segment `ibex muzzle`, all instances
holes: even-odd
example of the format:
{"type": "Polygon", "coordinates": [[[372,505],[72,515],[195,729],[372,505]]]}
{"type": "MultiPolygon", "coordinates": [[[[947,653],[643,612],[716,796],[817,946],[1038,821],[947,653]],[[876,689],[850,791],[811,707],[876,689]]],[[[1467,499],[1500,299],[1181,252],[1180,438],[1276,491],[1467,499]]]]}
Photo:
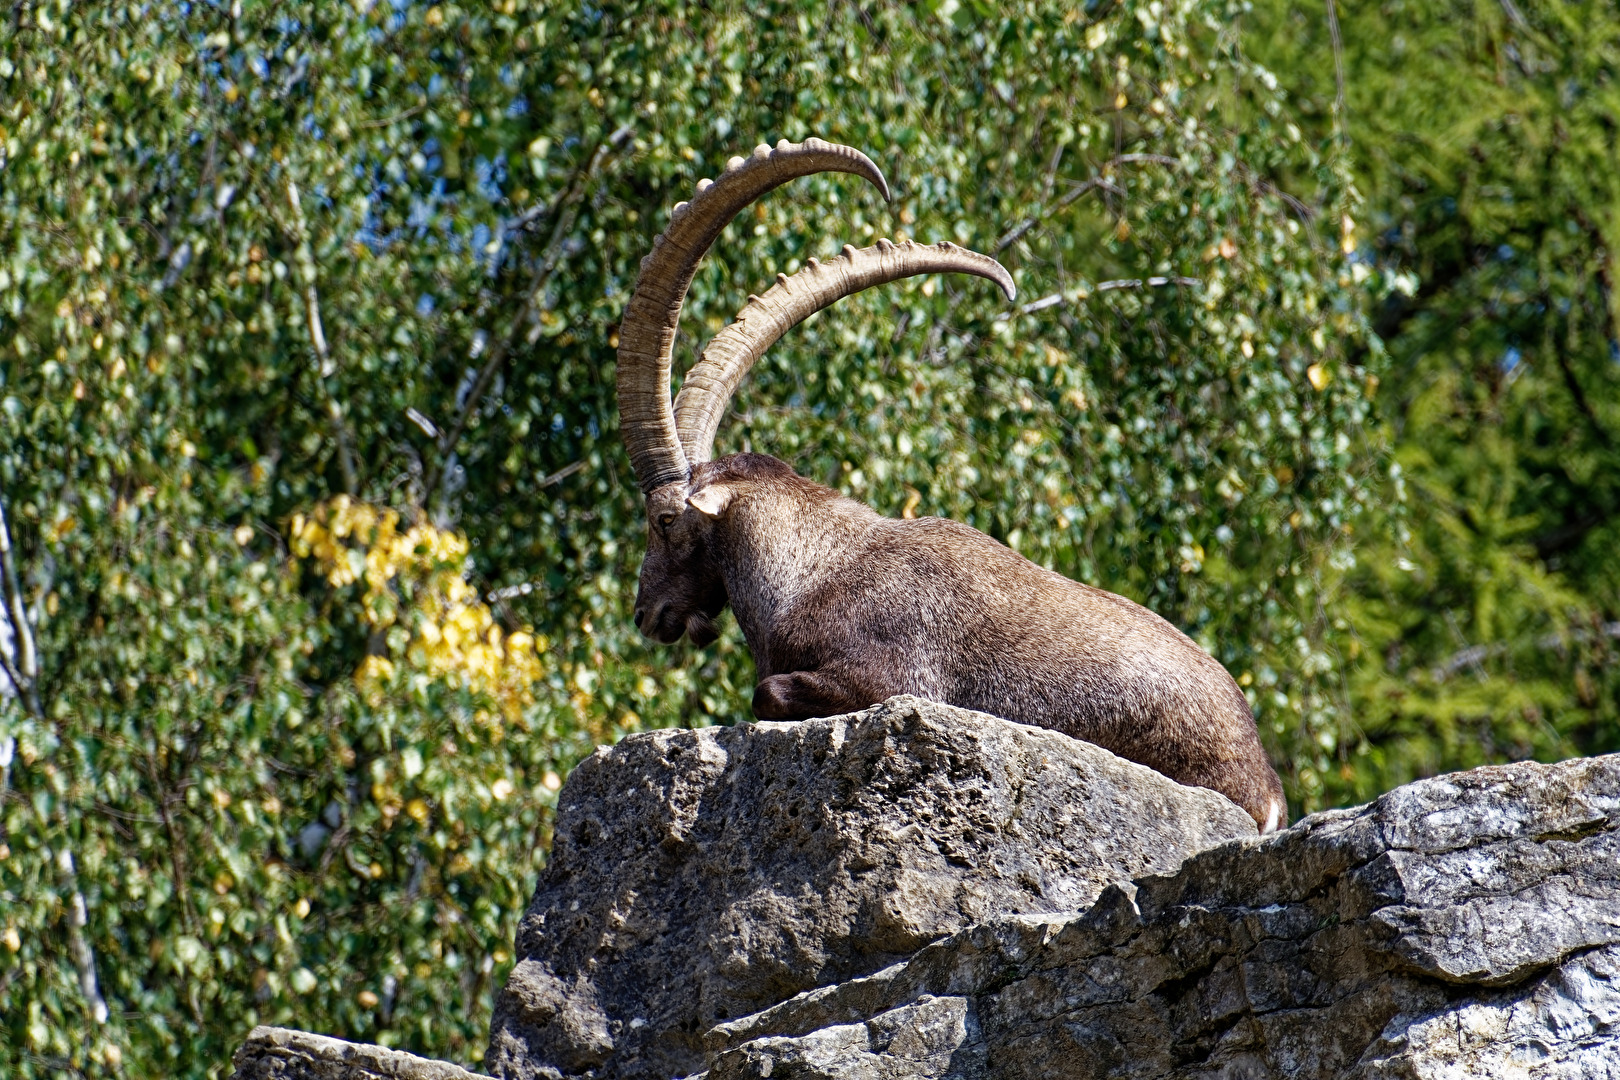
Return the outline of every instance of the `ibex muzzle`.
{"type": "Polygon", "coordinates": [[[680,309],[697,264],[732,217],[763,193],[793,178],[821,171],[854,172],[888,193],[881,171],[860,152],[812,139],[734,158],[719,181],[702,181],[692,202],[680,204],[645,260],[621,328],[617,381],[623,435],[647,504],[648,542],[634,616],[642,633],[671,644],[684,634],[700,645],[715,639],[714,621],[729,604],[753,652],[759,677],[752,708],[761,719],[795,719],[836,714],[909,693],[1065,732],[1190,784],[1220,790],[1250,813],[1264,832],[1287,823],[1281,784],[1265,755],[1246,699],[1222,666],[1169,623],[1135,603],[1045,570],[975,529],[943,519],[893,520],[794,473],[787,464],[763,454],[739,454],[711,461],[714,438],[731,395],[758,357],[791,326],[852,292],[917,274],[963,272],[989,278],[1014,296],[1012,277],[993,259],[946,243],[930,246],[886,241],[783,276],[711,342],[671,403],[670,366],[680,309]]]}

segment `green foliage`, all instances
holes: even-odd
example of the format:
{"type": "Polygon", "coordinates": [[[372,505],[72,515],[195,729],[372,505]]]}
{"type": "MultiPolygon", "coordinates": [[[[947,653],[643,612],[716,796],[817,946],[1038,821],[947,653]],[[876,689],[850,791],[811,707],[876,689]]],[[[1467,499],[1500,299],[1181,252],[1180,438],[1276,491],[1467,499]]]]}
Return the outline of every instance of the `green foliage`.
{"type": "MultiPolygon", "coordinates": [[[[1620,240],[1620,190],[1613,166],[1620,109],[1620,33],[1608,5],[1589,3],[1390,2],[1343,12],[1346,121],[1372,228],[1360,254],[1403,282],[1372,314],[1391,359],[1378,400],[1411,497],[1396,530],[1376,529],[1361,548],[1338,611],[1351,623],[1353,734],[1338,748],[1339,768],[1326,776],[1326,799],[1356,802],[1415,777],[1507,759],[1553,759],[1620,748],[1620,353],[1613,253],[1620,240]]],[[[1326,22],[1289,5],[1267,5],[1246,41],[1297,89],[1302,121],[1324,132],[1332,126],[1333,64],[1326,22]]]]}
{"type": "Polygon", "coordinates": [[[699,344],[777,273],[887,232],[993,250],[1016,273],[1019,308],[976,281],[924,280],[850,300],[789,335],[740,394],[721,449],[761,448],[887,512],[943,513],[972,523],[1058,570],[1143,600],[1204,642],[1247,686],[1299,807],[1319,805],[1332,749],[1345,744],[1337,629],[1322,605],[1348,561],[1349,528],[1381,494],[1364,392],[1382,355],[1363,332],[1363,295],[1390,283],[1345,259],[1357,215],[1334,141],[1304,134],[1269,74],[1237,49],[1235,12],[1222,3],[1021,4],[990,14],[964,4],[566,9],[508,1],[497,5],[23,5],[10,14],[0,64],[0,482],[40,665],[37,713],[23,696],[0,697],[0,747],[15,739],[1,810],[0,1066],[10,1074],[217,1075],[251,1024],[276,1021],[474,1062],[546,831],[557,776],[593,746],[640,726],[744,719],[753,669],[734,626],[709,650],[648,648],[629,621],[643,523],[615,427],[612,338],[639,261],[674,203],[754,142],[817,135],[873,150],[896,191],[888,208],[845,177],[816,177],[775,193],[729,229],[696,280],[682,329],[699,344]],[[532,627],[541,674],[513,717],[490,685],[409,661],[427,616],[372,618],[375,604],[419,605],[433,590],[396,580],[380,594],[289,549],[337,494],[470,545],[463,573],[508,634],[532,627]]]}

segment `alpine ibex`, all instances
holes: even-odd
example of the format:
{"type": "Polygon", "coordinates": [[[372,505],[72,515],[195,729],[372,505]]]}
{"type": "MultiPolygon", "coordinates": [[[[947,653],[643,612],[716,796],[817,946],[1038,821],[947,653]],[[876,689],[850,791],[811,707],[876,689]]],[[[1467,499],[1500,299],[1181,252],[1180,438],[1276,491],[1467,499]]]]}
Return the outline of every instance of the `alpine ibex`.
{"type": "Polygon", "coordinates": [[[877,165],[853,148],[813,140],[758,147],[749,159],[734,158],[718,181],[700,180],[694,200],[676,206],[669,226],[644,261],[620,330],[617,387],[623,437],[646,502],[648,534],[634,617],[644,635],[668,644],[685,634],[702,646],[715,638],[714,619],[730,604],[758,665],[753,713],[764,719],[796,719],[841,714],[905,692],[1055,730],[1092,742],[1184,783],[1218,790],[1242,806],[1265,832],[1286,823],[1282,787],[1262,748],[1248,702],[1223,667],[1167,621],[1127,599],[1065,579],[970,527],[945,519],[894,520],[797,474],[783,461],[753,452],[712,459],[714,437],[731,395],[752,365],[786,330],[845,295],[911,275],[959,271],[988,278],[1014,297],[1013,278],[994,259],[954,246],[883,242],[783,276],[712,340],[670,403],[671,362],[680,310],[697,265],[729,220],[761,195],[795,177],[831,170],[857,174],[889,194],[877,165]]]}

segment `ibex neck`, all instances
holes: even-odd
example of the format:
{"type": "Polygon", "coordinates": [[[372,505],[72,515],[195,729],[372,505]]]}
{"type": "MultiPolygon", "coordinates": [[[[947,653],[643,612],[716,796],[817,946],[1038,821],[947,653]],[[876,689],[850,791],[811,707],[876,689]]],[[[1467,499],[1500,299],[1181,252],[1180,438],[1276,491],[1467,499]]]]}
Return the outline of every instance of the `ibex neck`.
{"type": "Polygon", "coordinates": [[[836,572],[855,554],[871,523],[879,519],[877,513],[858,503],[821,490],[754,492],[737,504],[728,519],[729,558],[724,559],[725,583],[732,608],[758,663],[766,660],[760,650],[771,637],[772,630],[801,597],[836,572]]]}

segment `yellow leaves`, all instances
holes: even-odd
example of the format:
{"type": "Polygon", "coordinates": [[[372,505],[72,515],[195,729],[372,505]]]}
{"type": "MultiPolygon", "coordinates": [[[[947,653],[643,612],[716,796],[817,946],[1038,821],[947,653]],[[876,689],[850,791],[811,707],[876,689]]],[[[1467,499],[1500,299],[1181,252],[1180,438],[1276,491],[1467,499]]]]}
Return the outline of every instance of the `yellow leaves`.
{"type": "Polygon", "coordinates": [[[59,544],[77,528],[78,522],[76,516],[63,512],[44,533],[51,544],[59,544]]]}
{"type": "Polygon", "coordinates": [[[395,666],[392,661],[385,657],[378,655],[370,655],[366,657],[356,675],[356,679],[361,683],[383,681],[392,677],[395,672],[395,666]]]}
{"type": "MultiPolygon", "coordinates": [[[[544,674],[539,652],[549,645],[526,628],[507,636],[475,589],[461,576],[469,545],[464,537],[421,522],[404,529],[398,512],[340,496],[306,514],[295,515],[290,524],[294,555],[311,563],[335,589],[362,584],[360,601],[366,622],[377,632],[397,627],[410,631],[388,655],[370,655],[354,675],[368,701],[379,702],[384,686],[403,672],[492,698],[508,721],[518,722],[524,708],[535,702],[534,689],[544,674]]],[[[498,721],[488,725],[498,738],[498,721]]]]}
{"type": "Polygon", "coordinates": [[[19,952],[21,948],[21,938],[15,926],[8,925],[0,936],[0,940],[10,952],[15,953],[19,952]]]}
{"type": "Polygon", "coordinates": [[[1325,390],[1331,381],[1331,372],[1323,363],[1317,362],[1307,368],[1307,377],[1313,387],[1318,391],[1325,390]]]}
{"type": "Polygon", "coordinates": [[[311,910],[309,902],[307,898],[299,898],[293,908],[294,914],[300,919],[306,918],[311,910]]]}

